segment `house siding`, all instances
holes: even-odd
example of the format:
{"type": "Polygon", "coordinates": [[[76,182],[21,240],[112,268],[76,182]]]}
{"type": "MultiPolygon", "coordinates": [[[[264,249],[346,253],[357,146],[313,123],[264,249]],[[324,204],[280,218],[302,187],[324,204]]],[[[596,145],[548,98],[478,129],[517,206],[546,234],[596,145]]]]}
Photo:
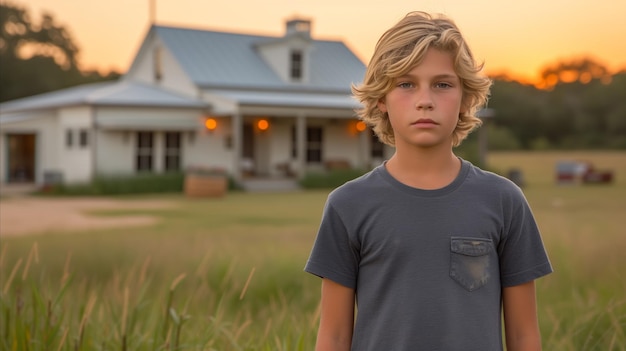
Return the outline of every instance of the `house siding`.
{"type": "Polygon", "coordinates": [[[135,167],[134,160],[135,156],[136,134],[129,131],[118,131],[98,130],[96,138],[96,153],[97,163],[95,173],[99,176],[118,176],[131,175],[135,173],[135,167]]]}
{"type": "Polygon", "coordinates": [[[291,133],[295,123],[295,119],[291,120],[281,119],[272,123],[272,142],[269,146],[268,153],[270,157],[269,162],[269,174],[272,176],[283,176],[285,172],[285,167],[289,166],[293,170],[292,146],[291,133]]]}
{"type": "Polygon", "coordinates": [[[236,113],[238,110],[238,105],[236,101],[223,97],[214,94],[209,90],[203,90],[200,94],[200,98],[210,104],[211,108],[212,114],[219,115],[228,115],[236,113]]]}
{"type": "Polygon", "coordinates": [[[353,168],[364,168],[364,163],[363,156],[360,151],[365,148],[361,137],[364,132],[358,133],[354,127],[355,121],[351,120],[343,120],[334,122],[327,123],[324,129],[324,137],[323,141],[324,161],[332,161],[337,160],[348,161],[353,168]]]}
{"type": "Polygon", "coordinates": [[[218,118],[218,128],[214,131],[210,132],[205,129],[203,125],[205,117],[200,111],[190,110],[142,108],[99,108],[97,115],[97,120],[102,129],[98,134],[98,174],[136,174],[136,141],[137,132],[142,131],[153,133],[153,172],[158,173],[164,172],[165,132],[181,132],[181,170],[190,167],[219,167],[232,171],[229,162],[231,154],[227,144],[227,139],[230,134],[230,122],[228,118],[218,118]]]}
{"type": "Polygon", "coordinates": [[[184,130],[188,131],[201,129],[203,122],[203,114],[197,110],[168,108],[143,107],[139,108],[109,107],[102,107],[98,109],[96,117],[98,125],[105,129],[122,130],[184,130]]]}
{"type": "Polygon", "coordinates": [[[186,136],[184,144],[184,156],[183,163],[185,167],[221,168],[232,174],[236,171],[232,161],[234,157],[232,141],[232,127],[230,118],[217,118],[218,128],[212,132],[202,128],[195,132],[192,137],[186,136]]]}
{"type": "Polygon", "coordinates": [[[92,176],[93,164],[92,165],[94,145],[96,141],[93,126],[93,111],[91,107],[83,106],[81,107],[73,107],[60,109],[58,113],[59,117],[58,131],[57,134],[60,138],[56,144],[58,149],[57,154],[60,155],[59,165],[65,181],[69,183],[82,183],[89,182],[92,176]],[[69,146],[66,145],[64,138],[68,130],[72,132],[74,137],[73,145],[69,146]],[[87,145],[80,145],[80,135],[81,131],[87,133],[87,145]]]}

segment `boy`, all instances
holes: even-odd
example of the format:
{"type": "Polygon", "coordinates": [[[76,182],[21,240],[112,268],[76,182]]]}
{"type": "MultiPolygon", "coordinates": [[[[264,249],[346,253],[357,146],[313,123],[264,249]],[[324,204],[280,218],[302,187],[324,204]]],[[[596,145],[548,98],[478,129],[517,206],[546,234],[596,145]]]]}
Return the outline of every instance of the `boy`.
{"type": "Polygon", "coordinates": [[[541,350],[536,310],[534,280],[552,271],[531,211],[520,189],[508,180],[480,169],[454,155],[453,150],[481,122],[473,115],[486,101],[491,81],[481,74],[482,65],[477,64],[455,24],[444,16],[413,11],[380,37],[362,85],[353,88],[353,92],[363,105],[358,116],[371,126],[381,141],[395,147],[395,155],[369,173],[334,190],[328,197],[317,237],[305,270],[322,278],[321,313],[316,351],[350,350],[359,351],[444,350],[503,350],[500,315],[504,315],[507,351],[541,350]]]}

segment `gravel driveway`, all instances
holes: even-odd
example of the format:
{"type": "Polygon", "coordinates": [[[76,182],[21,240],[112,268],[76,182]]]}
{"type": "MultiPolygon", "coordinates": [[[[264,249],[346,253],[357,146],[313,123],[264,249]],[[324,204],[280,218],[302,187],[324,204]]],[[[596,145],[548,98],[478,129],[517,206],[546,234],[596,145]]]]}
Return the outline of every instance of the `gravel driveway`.
{"type": "Polygon", "coordinates": [[[157,218],[145,215],[135,215],[108,217],[91,216],[85,212],[96,210],[151,209],[156,209],[172,207],[176,203],[163,200],[119,200],[104,198],[46,198],[27,196],[3,198],[0,202],[0,237],[6,237],[19,235],[38,234],[49,232],[68,232],[72,231],[105,228],[140,226],[150,225],[156,223],[157,218]]]}

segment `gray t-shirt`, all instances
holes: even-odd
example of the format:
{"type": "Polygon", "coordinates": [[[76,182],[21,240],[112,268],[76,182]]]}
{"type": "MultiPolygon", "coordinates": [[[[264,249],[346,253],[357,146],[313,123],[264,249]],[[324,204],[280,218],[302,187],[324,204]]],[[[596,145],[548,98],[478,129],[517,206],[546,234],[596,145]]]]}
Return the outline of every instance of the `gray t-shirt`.
{"type": "Polygon", "coordinates": [[[403,184],[391,176],[383,164],[361,177],[347,183],[331,192],[325,206],[318,234],[305,270],[356,290],[357,314],[351,350],[365,351],[464,350],[502,350],[501,315],[501,289],[530,281],[550,273],[552,269],[531,211],[521,190],[507,179],[480,169],[462,159],[462,167],[456,179],[446,187],[435,190],[416,189],[403,184]]]}

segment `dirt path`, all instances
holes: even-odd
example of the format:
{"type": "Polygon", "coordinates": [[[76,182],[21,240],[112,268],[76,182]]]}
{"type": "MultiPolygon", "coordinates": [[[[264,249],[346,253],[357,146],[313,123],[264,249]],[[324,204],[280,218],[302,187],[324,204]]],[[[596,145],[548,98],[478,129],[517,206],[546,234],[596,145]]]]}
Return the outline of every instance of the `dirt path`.
{"type": "Polygon", "coordinates": [[[175,206],[173,202],[157,200],[119,200],[100,198],[43,198],[24,196],[3,199],[0,203],[0,237],[34,234],[52,231],[58,232],[94,229],[150,225],[157,222],[157,218],[145,215],[135,215],[108,217],[89,216],[86,212],[96,210],[153,209],[169,208],[175,206]]]}

